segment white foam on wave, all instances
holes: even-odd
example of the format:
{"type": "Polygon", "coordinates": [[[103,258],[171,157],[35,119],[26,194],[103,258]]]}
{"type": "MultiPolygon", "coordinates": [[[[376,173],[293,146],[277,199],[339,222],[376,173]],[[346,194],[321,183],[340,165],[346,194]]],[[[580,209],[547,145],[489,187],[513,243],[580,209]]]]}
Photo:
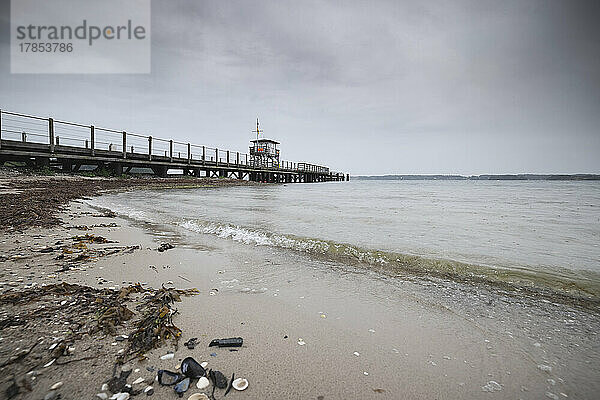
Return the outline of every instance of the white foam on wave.
{"type": "Polygon", "coordinates": [[[221,238],[228,239],[241,243],[258,246],[271,246],[291,249],[299,251],[312,252],[317,251],[325,254],[329,248],[329,244],[319,240],[294,238],[279,234],[263,232],[238,226],[214,223],[215,222],[205,223],[190,220],[186,220],[178,225],[193,232],[215,235],[221,238]]]}

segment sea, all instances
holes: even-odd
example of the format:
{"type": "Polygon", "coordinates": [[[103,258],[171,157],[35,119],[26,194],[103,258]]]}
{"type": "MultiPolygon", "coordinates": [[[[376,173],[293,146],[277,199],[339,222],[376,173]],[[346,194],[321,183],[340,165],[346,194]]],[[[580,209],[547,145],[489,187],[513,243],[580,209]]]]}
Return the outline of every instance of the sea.
{"type": "Polygon", "coordinates": [[[279,184],[170,190],[142,190],[106,195],[90,200],[92,205],[112,210],[129,218],[252,246],[264,246],[277,248],[325,261],[332,261],[377,271],[390,276],[455,279],[462,280],[473,278],[487,283],[541,288],[581,297],[600,298],[600,181],[481,181],[447,180],[392,181],[388,180],[352,180],[348,182],[300,184],[279,184]]]}

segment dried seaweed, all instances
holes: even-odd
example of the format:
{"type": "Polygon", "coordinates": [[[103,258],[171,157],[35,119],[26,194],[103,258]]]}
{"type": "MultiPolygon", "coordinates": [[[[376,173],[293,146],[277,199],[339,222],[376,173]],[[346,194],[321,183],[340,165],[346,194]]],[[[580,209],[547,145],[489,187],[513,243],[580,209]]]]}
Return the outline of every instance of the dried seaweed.
{"type": "Polygon", "coordinates": [[[181,295],[194,295],[198,294],[198,289],[191,289],[183,290],[171,288],[165,288],[164,286],[145,299],[143,303],[144,315],[138,323],[135,331],[130,335],[128,351],[129,354],[136,354],[141,357],[144,353],[160,346],[167,340],[172,340],[176,346],[182,331],[172,322],[172,316],[178,311],[173,308],[174,302],[181,302],[181,295]]]}

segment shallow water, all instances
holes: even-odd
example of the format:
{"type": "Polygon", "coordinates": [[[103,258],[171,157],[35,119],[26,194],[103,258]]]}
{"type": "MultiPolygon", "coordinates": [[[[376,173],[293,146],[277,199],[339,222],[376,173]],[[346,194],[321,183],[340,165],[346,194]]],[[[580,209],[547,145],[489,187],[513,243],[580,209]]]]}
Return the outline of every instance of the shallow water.
{"type": "Polygon", "coordinates": [[[352,181],[315,184],[300,184],[161,191],[138,191],[105,196],[93,200],[93,204],[112,209],[137,219],[179,226],[192,231],[210,234],[248,244],[280,247],[331,258],[376,265],[397,272],[404,270],[421,274],[475,274],[486,279],[542,284],[555,289],[573,289],[584,295],[600,297],[600,182],[509,181],[352,181]]]}
{"type": "MultiPolygon", "coordinates": [[[[359,332],[370,336],[369,326],[384,336],[369,352],[382,351],[374,359],[373,369],[387,365],[417,367],[418,376],[448,377],[454,390],[468,390],[468,398],[480,398],[489,379],[504,384],[503,394],[525,398],[543,398],[546,392],[557,395],[564,393],[574,398],[593,398],[600,388],[595,377],[600,368],[599,315],[597,309],[581,308],[519,289],[510,291],[472,281],[446,279],[435,272],[442,270],[479,274],[500,279],[506,270],[510,279],[528,273],[545,277],[544,284],[579,279],[593,288],[598,286],[598,204],[600,185],[593,183],[561,182],[422,182],[361,182],[125,192],[91,199],[90,204],[111,209],[150,229],[160,241],[170,241],[181,247],[226,258],[216,278],[202,283],[226,296],[258,296],[256,302],[283,305],[291,322],[299,316],[288,312],[290,308],[314,314],[317,321],[345,321],[340,329],[352,337],[359,332]],[[486,369],[478,372],[473,364],[465,364],[466,369],[446,367],[449,355],[463,363],[467,354],[479,352],[486,369]],[[424,335],[441,346],[433,351],[430,341],[419,350],[408,344],[424,335]],[[409,273],[392,278],[378,272],[403,267],[409,273]],[[517,369],[536,378],[522,385],[517,369]],[[448,349],[443,335],[461,338],[448,349]],[[396,334],[403,329],[416,329],[409,336],[396,334]],[[415,312],[408,326],[406,316],[411,310],[415,312]],[[405,356],[400,363],[389,356],[405,356]],[[419,272],[418,279],[412,279],[410,272],[419,272]]],[[[186,273],[190,278],[206,268],[193,262],[186,273]]],[[[306,325],[299,324],[299,336],[310,341],[306,325]]]]}

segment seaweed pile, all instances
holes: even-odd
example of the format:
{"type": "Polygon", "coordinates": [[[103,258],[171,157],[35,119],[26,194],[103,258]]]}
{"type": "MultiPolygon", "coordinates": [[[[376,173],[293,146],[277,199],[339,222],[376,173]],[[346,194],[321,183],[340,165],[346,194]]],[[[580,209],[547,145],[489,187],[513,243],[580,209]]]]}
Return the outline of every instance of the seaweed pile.
{"type": "Polygon", "coordinates": [[[12,350],[7,346],[0,347],[0,387],[8,399],[20,393],[30,391],[39,370],[91,359],[104,358],[106,363],[122,364],[127,356],[142,357],[144,352],[160,346],[167,339],[173,340],[176,345],[182,331],[174,325],[172,318],[177,311],[172,307],[174,303],[181,300],[181,295],[192,295],[198,293],[196,289],[183,290],[163,287],[159,289],[144,288],[140,283],[116,290],[95,288],[65,282],[20,290],[10,290],[0,295],[0,336],[6,341],[24,338],[24,345],[12,350]],[[118,331],[126,331],[131,328],[128,321],[134,324],[133,333],[120,337],[129,339],[127,350],[114,355],[109,346],[101,344],[106,335],[116,335],[118,331]],[[142,317],[138,320],[133,319],[138,314],[131,309],[137,310],[142,317]]]}
{"type": "MultiPolygon", "coordinates": [[[[128,348],[128,354],[135,354],[142,359],[144,353],[160,346],[167,340],[172,340],[176,347],[182,332],[178,327],[173,324],[172,318],[178,311],[173,308],[174,302],[181,302],[181,295],[195,295],[199,293],[197,289],[181,289],[167,288],[163,287],[146,296],[137,309],[144,309],[144,314],[141,320],[137,324],[136,329],[129,337],[130,344],[128,348]]],[[[126,289],[131,290],[137,289],[139,284],[126,289]]]]}

